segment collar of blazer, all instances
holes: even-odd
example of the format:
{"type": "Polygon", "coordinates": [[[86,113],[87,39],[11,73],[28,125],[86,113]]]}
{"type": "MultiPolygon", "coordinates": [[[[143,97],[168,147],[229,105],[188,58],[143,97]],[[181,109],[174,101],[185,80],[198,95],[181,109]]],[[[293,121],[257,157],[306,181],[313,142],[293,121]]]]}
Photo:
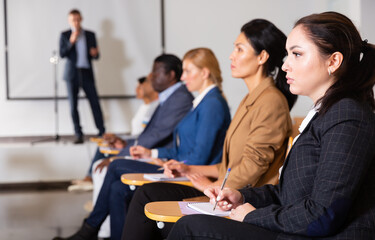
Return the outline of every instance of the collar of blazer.
{"type": "Polygon", "coordinates": [[[274,83],[272,78],[268,78],[264,80],[263,80],[254,90],[251,94],[247,94],[241,103],[233,119],[232,130],[231,132],[233,133],[246,114],[250,106],[253,105],[256,100],[261,94],[263,91],[272,86],[274,86],[274,83]],[[246,107],[241,107],[244,105],[246,107]]]}
{"type": "Polygon", "coordinates": [[[252,93],[247,95],[244,103],[247,107],[248,106],[252,105],[261,94],[264,90],[271,86],[275,86],[273,78],[269,77],[261,81],[261,82],[254,90],[252,93]]]}

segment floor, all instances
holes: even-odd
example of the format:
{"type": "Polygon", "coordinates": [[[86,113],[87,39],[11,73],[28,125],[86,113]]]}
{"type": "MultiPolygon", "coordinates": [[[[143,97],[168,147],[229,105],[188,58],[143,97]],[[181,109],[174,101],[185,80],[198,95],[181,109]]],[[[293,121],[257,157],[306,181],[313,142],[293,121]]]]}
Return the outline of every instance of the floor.
{"type": "Polygon", "coordinates": [[[89,213],[83,209],[84,204],[91,199],[92,192],[80,193],[70,193],[65,190],[50,190],[48,191],[29,191],[4,192],[0,193],[0,239],[15,240],[27,239],[28,240],[49,240],[56,236],[68,236],[75,232],[81,225],[82,221],[89,213]]]}
{"type": "MultiPolygon", "coordinates": [[[[84,205],[87,201],[91,200],[92,192],[78,193],[70,193],[65,190],[68,181],[62,182],[60,181],[53,183],[46,181],[29,183],[29,181],[12,183],[5,183],[0,181],[0,240],[19,240],[23,239],[32,240],[50,240],[57,236],[69,236],[75,232],[81,225],[83,220],[89,213],[84,209],[84,205]]],[[[85,144],[79,146],[71,144],[74,136],[60,136],[59,143],[55,142],[53,137],[38,136],[40,137],[0,137],[1,160],[4,175],[11,175],[15,173],[22,176],[21,168],[27,168],[28,172],[36,171],[49,163],[45,161],[37,161],[42,158],[38,155],[33,160],[30,156],[30,161],[37,165],[32,168],[24,162],[17,164],[20,160],[15,157],[8,157],[15,155],[15,151],[19,155],[22,153],[32,156],[29,152],[40,152],[45,151],[44,148],[48,148],[61,149],[61,153],[67,149],[83,152],[80,148],[84,149],[89,143],[88,139],[92,136],[86,136],[86,140],[85,144]],[[11,163],[15,163],[15,168],[19,172],[13,172],[11,163]],[[40,144],[39,140],[51,142],[40,144]]],[[[82,176],[86,168],[88,163],[83,163],[83,172],[77,175],[82,176]]],[[[56,158],[52,164],[57,165],[60,160],[56,158]]],[[[94,152],[95,148],[89,150],[92,155],[94,152]]],[[[66,177],[62,176],[62,178],[67,180],[72,177],[66,177]]]]}

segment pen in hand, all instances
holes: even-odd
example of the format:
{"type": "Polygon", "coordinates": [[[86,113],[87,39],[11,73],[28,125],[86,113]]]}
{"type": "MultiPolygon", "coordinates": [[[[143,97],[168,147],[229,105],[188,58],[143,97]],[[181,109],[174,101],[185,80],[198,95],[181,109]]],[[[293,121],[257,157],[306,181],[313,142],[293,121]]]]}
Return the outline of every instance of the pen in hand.
{"type": "MultiPolygon", "coordinates": [[[[220,193],[223,189],[228,177],[231,170],[231,168],[228,168],[228,169],[222,183],[219,194],[217,195],[221,194],[220,193]]],[[[215,211],[218,201],[216,196],[215,204],[213,208],[213,211],[215,211]]]]}

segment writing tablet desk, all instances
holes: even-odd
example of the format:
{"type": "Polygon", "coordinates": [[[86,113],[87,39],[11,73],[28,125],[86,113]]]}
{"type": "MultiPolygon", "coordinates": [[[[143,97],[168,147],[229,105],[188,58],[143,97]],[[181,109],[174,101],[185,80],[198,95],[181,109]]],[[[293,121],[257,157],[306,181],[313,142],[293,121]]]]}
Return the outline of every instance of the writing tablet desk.
{"type": "MultiPolygon", "coordinates": [[[[164,222],[168,222],[173,223],[179,220],[183,215],[180,208],[179,201],[159,201],[155,202],[151,202],[146,204],[144,208],[144,212],[147,217],[152,220],[156,221],[157,227],[161,229],[164,227],[164,222]]],[[[209,201],[208,197],[204,196],[199,196],[201,197],[197,197],[186,199],[184,199],[184,201],[193,202],[205,202],[209,201]]]]}
{"type": "Polygon", "coordinates": [[[146,204],[144,210],[145,214],[149,219],[154,220],[158,222],[171,222],[173,223],[180,219],[183,215],[181,212],[180,208],[179,203],[178,201],[162,201],[158,202],[151,202],[146,204]]]}
{"type": "Polygon", "coordinates": [[[105,148],[100,148],[100,152],[104,154],[112,155],[116,155],[119,154],[120,150],[118,149],[109,148],[103,147],[105,148]]]}
{"type": "Polygon", "coordinates": [[[92,142],[100,144],[98,143],[101,143],[105,141],[104,138],[100,137],[91,137],[89,140],[92,142]]]}
{"type": "MultiPolygon", "coordinates": [[[[130,173],[128,174],[123,174],[121,175],[121,179],[122,183],[129,185],[131,190],[135,190],[135,186],[141,186],[144,184],[155,182],[157,181],[155,181],[149,180],[144,178],[143,173],[130,173]]],[[[194,185],[190,182],[192,181],[163,181],[163,182],[179,184],[188,186],[192,186],[194,185]]]]}

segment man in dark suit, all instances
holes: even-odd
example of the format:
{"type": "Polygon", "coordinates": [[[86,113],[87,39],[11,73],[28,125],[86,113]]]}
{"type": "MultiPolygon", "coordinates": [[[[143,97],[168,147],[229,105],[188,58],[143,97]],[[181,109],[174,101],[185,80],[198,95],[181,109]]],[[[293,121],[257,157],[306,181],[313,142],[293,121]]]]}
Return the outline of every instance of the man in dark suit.
{"type": "MultiPolygon", "coordinates": [[[[180,121],[192,107],[193,96],[180,81],[182,70],[182,61],[174,55],[164,54],[155,59],[150,77],[153,88],[159,93],[159,105],[145,129],[138,138],[138,144],[149,148],[168,147],[172,145],[173,135],[173,130],[180,121]]],[[[148,163],[132,165],[133,160],[117,160],[110,163],[109,158],[102,161],[101,168],[110,164],[93,211],[90,215],[84,222],[80,230],[75,234],[67,239],[91,239],[96,235],[101,225],[109,214],[111,217],[111,239],[120,239],[121,235],[127,208],[132,195],[128,185],[122,183],[120,177],[123,173],[136,172],[146,173],[158,171],[159,166],[148,163]]],[[[135,141],[131,139],[120,153],[119,156],[129,155],[129,149],[135,141]]],[[[66,238],[54,238],[57,240],[66,238]]]]}
{"type": "Polygon", "coordinates": [[[78,95],[80,86],[83,89],[90,104],[99,136],[101,136],[105,131],[102,113],[98,98],[97,92],[95,86],[93,71],[91,60],[99,58],[99,53],[94,32],[82,29],[81,24],[82,18],[80,12],[74,8],[68,15],[68,21],[72,29],[62,33],[60,37],[60,56],[67,59],[63,77],[67,84],[67,88],[75,134],[76,138],[74,142],[75,144],[83,143],[83,133],[80,124],[78,109],[78,95]]]}

